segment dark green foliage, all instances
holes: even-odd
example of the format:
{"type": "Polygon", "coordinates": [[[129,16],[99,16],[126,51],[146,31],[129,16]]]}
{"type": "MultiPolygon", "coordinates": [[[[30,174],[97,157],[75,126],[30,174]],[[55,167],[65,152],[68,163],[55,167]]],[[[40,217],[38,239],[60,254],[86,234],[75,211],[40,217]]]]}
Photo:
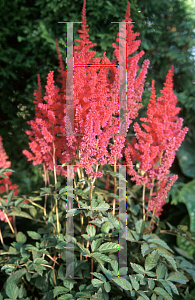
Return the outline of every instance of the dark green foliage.
{"type": "MultiPolygon", "coordinates": [[[[116,299],[163,299],[172,300],[186,297],[193,300],[193,282],[195,278],[195,267],[194,260],[183,250],[167,244],[160,236],[165,233],[185,238],[195,247],[195,239],[190,235],[185,226],[180,226],[176,228],[168,223],[169,229],[156,220],[157,224],[156,232],[152,233],[148,228],[149,222],[141,220],[141,203],[132,190],[128,185],[127,194],[133,194],[128,196],[127,207],[128,222],[127,235],[125,230],[123,236],[127,242],[127,275],[118,277],[118,251],[123,248],[118,244],[119,222],[119,213],[113,216],[106,201],[108,195],[99,187],[101,179],[98,179],[92,194],[91,210],[85,208],[89,203],[89,190],[85,187],[81,189],[77,185],[74,208],[78,208],[77,202],[82,208],[78,211],[85,216],[84,229],[84,245],[80,243],[81,234],[80,219],[74,216],[74,227],[75,231],[73,240],[74,248],[74,276],[80,279],[66,279],[66,271],[67,243],[70,239],[66,232],[65,204],[67,200],[66,188],[57,183],[57,188],[51,185],[47,188],[42,188],[39,197],[30,197],[30,202],[23,207],[21,200],[18,196],[13,196],[10,200],[9,204],[5,206],[2,200],[2,207],[9,216],[19,212],[21,217],[31,217],[31,230],[23,229],[17,233],[16,237],[11,236],[12,243],[10,245],[4,244],[0,253],[1,277],[2,287],[0,299],[38,299],[55,299],[58,295],[58,299],[116,299]],[[58,199],[60,226],[60,232],[56,233],[56,216],[51,207],[51,200],[50,196],[58,199]],[[46,215],[42,207],[36,204],[44,195],[48,195],[46,215]],[[33,221],[32,205],[36,212],[36,219],[33,221]],[[86,222],[87,216],[93,220],[89,226],[86,222]],[[93,273],[90,269],[92,257],[93,259],[93,273]],[[89,247],[84,246],[89,240],[89,247]],[[80,254],[84,260],[79,260],[80,254]],[[90,274],[94,275],[91,281],[90,274]],[[94,228],[92,224],[97,224],[94,228]],[[139,209],[135,209],[137,205],[139,209]]],[[[112,172],[113,177],[119,177],[119,173],[112,172]]],[[[4,231],[3,237],[7,236],[4,231]]],[[[101,178],[105,183],[105,179],[101,178]]]]}

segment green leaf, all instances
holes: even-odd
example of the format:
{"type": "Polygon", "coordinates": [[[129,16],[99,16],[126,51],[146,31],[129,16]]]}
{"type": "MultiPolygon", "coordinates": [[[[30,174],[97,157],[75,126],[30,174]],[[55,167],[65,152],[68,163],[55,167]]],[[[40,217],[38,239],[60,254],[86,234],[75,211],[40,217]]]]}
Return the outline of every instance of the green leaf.
{"type": "Polygon", "coordinates": [[[169,281],[166,282],[168,283],[172,290],[175,294],[179,295],[179,293],[176,286],[171,282],[169,281]]]}
{"type": "Polygon", "coordinates": [[[106,173],[111,175],[111,176],[115,178],[115,177],[120,178],[125,181],[127,182],[122,174],[120,173],[107,170],[106,169],[106,173]]]}
{"type": "Polygon", "coordinates": [[[190,231],[195,231],[195,217],[194,219],[195,213],[195,180],[194,180],[185,184],[180,191],[178,195],[178,197],[179,201],[184,202],[186,206],[190,217],[190,231]]]}
{"type": "Polygon", "coordinates": [[[81,249],[84,254],[84,255],[89,254],[90,254],[90,251],[84,247],[78,242],[77,243],[78,247],[81,249]]]}
{"type": "Polygon", "coordinates": [[[159,245],[168,250],[172,252],[174,251],[162,240],[160,239],[149,239],[148,241],[149,243],[153,243],[159,245]]]}
{"type": "Polygon", "coordinates": [[[149,244],[143,243],[141,246],[141,252],[143,256],[144,257],[150,249],[148,245],[149,244]]]}
{"type": "Polygon", "coordinates": [[[153,251],[152,253],[148,255],[145,261],[145,270],[148,271],[149,271],[154,268],[157,264],[159,257],[158,251],[153,251]]]}
{"type": "Polygon", "coordinates": [[[145,223],[141,218],[140,220],[136,222],[135,227],[136,227],[136,231],[138,234],[142,234],[143,230],[144,232],[145,227],[145,223]]]}
{"type": "Polygon", "coordinates": [[[86,292],[77,292],[75,296],[76,297],[80,297],[82,298],[77,298],[77,300],[79,299],[83,300],[87,298],[91,298],[91,294],[86,292]]]}
{"type": "Polygon", "coordinates": [[[66,246],[67,242],[59,242],[61,243],[57,244],[55,248],[58,249],[64,249],[66,246]]]}
{"type": "Polygon", "coordinates": [[[109,232],[110,228],[110,222],[106,222],[102,225],[101,229],[101,232],[106,234],[107,233],[109,232]]]}
{"type": "Polygon", "coordinates": [[[139,300],[146,300],[142,297],[140,296],[136,299],[139,300]]]}
{"type": "Polygon", "coordinates": [[[92,225],[88,225],[86,229],[86,230],[90,237],[94,237],[96,234],[96,228],[92,225]]]}
{"type": "Polygon", "coordinates": [[[162,299],[169,300],[173,300],[173,298],[163,289],[159,287],[156,287],[154,290],[154,292],[162,297],[164,298],[162,299]]]}
{"type": "Polygon", "coordinates": [[[165,277],[166,269],[164,265],[163,264],[161,264],[159,265],[158,266],[156,271],[157,279],[163,279],[165,277]]]}
{"type": "Polygon", "coordinates": [[[145,274],[145,271],[143,267],[137,264],[133,263],[131,263],[131,266],[136,273],[141,274],[145,274]]]}
{"type": "Polygon", "coordinates": [[[53,292],[54,297],[55,297],[61,294],[65,294],[65,293],[69,292],[69,289],[66,288],[62,286],[55,286],[53,292]]]}
{"type": "Polygon", "coordinates": [[[135,278],[134,276],[129,275],[129,277],[131,281],[131,283],[133,287],[136,291],[139,289],[139,284],[135,278]]]}
{"type": "Polygon", "coordinates": [[[19,294],[19,290],[16,284],[12,281],[8,281],[6,285],[6,293],[10,299],[15,300],[16,300],[19,294]]]}
{"type": "Polygon", "coordinates": [[[109,242],[102,244],[97,250],[97,251],[106,253],[109,252],[116,252],[120,250],[121,249],[123,249],[123,247],[115,243],[109,242]]]}
{"type": "Polygon", "coordinates": [[[115,277],[117,278],[112,278],[112,282],[113,281],[119,286],[125,290],[131,291],[132,289],[132,287],[129,281],[128,282],[125,278],[115,277]]]}
{"type": "Polygon", "coordinates": [[[96,272],[91,272],[91,274],[92,274],[102,281],[105,282],[106,282],[106,278],[101,274],[96,272]]]}
{"type": "Polygon", "coordinates": [[[172,266],[177,272],[177,266],[175,261],[173,257],[167,254],[167,253],[160,249],[157,250],[160,255],[161,256],[165,258],[172,266]]]}
{"type": "Polygon", "coordinates": [[[9,194],[7,198],[8,200],[8,205],[10,203],[13,197],[14,190],[12,190],[9,194]]]}
{"type": "Polygon", "coordinates": [[[32,231],[27,231],[27,234],[33,239],[38,240],[36,239],[41,239],[41,235],[36,232],[32,231]]]}
{"type": "Polygon", "coordinates": [[[119,222],[115,216],[114,216],[110,213],[108,213],[108,218],[110,222],[114,228],[118,229],[119,225],[119,222]]]}
{"type": "Polygon", "coordinates": [[[151,298],[151,300],[156,300],[157,298],[156,299],[156,294],[153,294],[151,298]]]}
{"type": "Polygon", "coordinates": [[[168,278],[167,280],[177,282],[182,284],[186,284],[189,280],[188,279],[183,273],[179,272],[173,272],[175,273],[171,273],[171,274],[168,278]]]}
{"type": "Polygon", "coordinates": [[[104,285],[104,282],[98,279],[92,279],[92,282],[93,286],[99,288],[103,283],[104,285]]]}
{"type": "Polygon", "coordinates": [[[42,258],[35,258],[34,261],[35,264],[48,264],[48,261],[47,261],[42,258]]]}
{"type": "Polygon", "coordinates": [[[149,279],[148,282],[149,289],[153,290],[155,286],[155,283],[153,279],[149,279]]]}
{"type": "Polygon", "coordinates": [[[21,279],[22,275],[23,277],[26,272],[27,274],[27,270],[25,268],[21,268],[23,269],[18,270],[15,272],[10,276],[9,277],[7,280],[7,282],[10,281],[14,282],[15,284],[19,284],[18,283],[21,279]]]}
{"type": "Polygon", "coordinates": [[[25,235],[21,232],[18,232],[17,236],[16,237],[16,241],[20,244],[24,244],[25,243],[27,239],[25,235]]]}
{"type": "Polygon", "coordinates": [[[129,241],[133,242],[137,242],[137,241],[132,234],[130,229],[128,227],[127,230],[122,236],[122,238],[124,238],[129,241]]]}
{"type": "Polygon", "coordinates": [[[14,211],[8,214],[11,216],[17,216],[26,218],[30,219],[34,219],[27,213],[22,211],[19,213],[14,211]]]}
{"type": "Polygon", "coordinates": [[[58,300],[63,300],[74,299],[74,297],[70,294],[66,294],[68,295],[63,295],[58,298],[58,300]]]}
{"type": "Polygon", "coordinates": [[[159,281],[170,295],[171,297],[172,295],[171,289],[167,281],[165,280],[159,279],[159,281]]]}
{"type": "Polygon", "coordinates": [[[106,292],[109,293],[111,290],[111,286],[109,282],[105,282],[107,283],[104,283],[104,287],[106,292]]]}
{"type": "Polygon", "coordinates": [[[194,148],[194,144],[193,140],[188,137],[189,138],[184,140],[184,141],[177,152],[177,156],[179,161],[179,164],[183,173],[184,174],[188,176],[188,177],[195,178],[195,165],[194,148]]]}
{"type": "Polygon", "coordinates": [[[40,189],[49,194],[51,194],[51,190],[52,189],[48,188],[44,187],[46,188],[42,188],[40,189]]]}
{"type": "Polygon", "coordinates": [[[92,245],[91,243],[91,248],[94,253],[98,248],[100,245],[102,241],[102,239],[96,239],[98,240],[93,240],[92,245]]]}
{"type": "Polygon", "coordinates": [[[150,300],[147,296],[146,294],[145,296],[145,293],[141,291],[138,291],[138,293],[144,298],[142,299],[149,300],[150,300]]]}
{"type": "Polygon", "coordinates": [[[67,187],[60,189],[59,194],[62,194],[67,192],[67,187]]]}
{"type": "Polygon", "coordinates": [[[111,263],[112,261],[109,257],[101,253],[96,252],[92,254],[92,258],[93,257],[96,259],[102,259],[100,260],[105,261],[111,263]]]}

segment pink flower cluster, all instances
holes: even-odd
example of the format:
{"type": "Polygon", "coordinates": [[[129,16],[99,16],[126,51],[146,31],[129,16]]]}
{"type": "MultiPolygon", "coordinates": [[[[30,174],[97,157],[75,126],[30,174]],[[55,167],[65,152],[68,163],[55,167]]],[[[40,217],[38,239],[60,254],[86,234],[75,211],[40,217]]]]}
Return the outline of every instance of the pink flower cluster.
{"type": "MultiPolygon", "coordinates": [[[[3,194],[7,194],[12,190],[14,190],[14,195],[17,195],[19,191],[18,190],[18,185],[14,184],[13,185],[9,178],[9,176],[13,173],[11,172],[5,172],[4,175],[8,176],[5,178],[1,178],[0,181],[0,193],[3,194]]],[[[0,135],[0,169],[6,168],[10,168],[11,166],[11,162],[7,160],[8,158],[8,157],[3,146],[2,138],[0,135]]],[[[7,221],[3,212],[0,209],[0,220],[6,222],[8,222],[7,221]]],[[[9,220],[12,221],[12,217],[10,216],[9,215],[9,220]]],[[[5,199],[3,199],[7,202],[9,200],[5,199]]],[[[1,206],[1,202],[0,204],[1,206]]]]}
{"type": "MultiPolygon", "coordinates": [[[[95,165],[114,164],[115,161],[122,157],[122,150],[125,144],[125,137],[114,137],[114,142],[109,147],[109,142],[113,135],[118,133],[119,127],[117,113],[119,116],[119,68],[114,66],[110,66],[111,75],[108,79],[109,66],[103,66],[112,64],[106,56],[106,52],[103,53],[102,59],[93,57],[97,51],[88,51],[95,45],[89,39],[85,9],[86,1],[84,0],[82,15],[82,30],[79,30],[78,46],[74,46],[74,107],[75,114],[74,127],[74,134],[79,134],[82,136],[65,136],[66,132],[66,104],[68,99],[66,99],[66,89],[67,73],[56,41],[58,56],[60,62],[58,82],[62,85],[61,89],[54,86],[53,72],[49,72],[46,88],[46,96],[42,99],[40,79],[38,75],[38,83],[39,89],[35,93],[35,102],[36,115],[35,120],[28,122],[33,130],[25,132],[30,136],[30,141],[29,146],[32,152],[25,150],[23,152],[34,165],[45,163],[49,170],[53,170],[53,165],[54,145],[55,147],[55,163],[58,158],[62,164],[66,162],[72,162],[79,148],[81,160],[78,166],[85,169],[87,174],[93,177],[101,177],[103,173],[94,171],[91,166],[95,165]],[[65,135],[59,137],[59,134],[65,135]]],[[[127,47],[124,45],[123,49],[127,50],[127,101],[126,126],[125,131],[127,132],[130,124],[134,118],[138,115],[138,109],[142,106],[141,101],[145,78],[149,62],[148,60],[144,61],[142,69],[137,77],[138,65],[139,58],[143,56],[144,52],[142,51],[134,56],[129,57],[136,51],[137,51],[141,41],[134,41],[139,34],[132,31],[133,24],[130,18],[130,4],[128,3],[124,22],[130,23],[124,25],[122,36],[127,35],[127,47]]],[[[113,43],[115,59],[113,63],[119,62],[119,46],[113,43]]],[[[57,167],[58,175],[61,170],[57,167]]],[[[66,175],[64,169],[62,174],[66,175]]]]}
{"type": "Polygon", "coordinates": [[[136,138],[133,138],[131,146],[128,142],[127,148],[125,151],[126,160],[128,165],[128,174],[132,176],[132,180],[136,182],[137,185],[141,185],[145,184],[149,189],[153,188],[152,179],[158,180],[163,188],[159,189],[156,197],[151,199],[149,203],[149,210],[153,210],[155,206],[157,216],[160,212],[162,207],[165,203],[165,199],[167,194],[177,177],[175,174],[173,177],[166,177],[166,175],[170,173],[169,169],[174,161],[175,155],[175,151],[177,151],[181,144],[188,130],[187,126],[182,130],[183,119],[177,116],[181,108],[176,107],[177,99],[173,92],[173,74],[174,70],[172,66],[167,75],[163,90],[161,90],[162,96],[156,99],[155,92],[154,81],[152,81],[152,87],[150,101],[146,113],[148,117],[139,119],[147,124],[141,124],[145,131],[142,131],[140,127],[136,122],[134,125],[134,129],[136,133],[136,138]],[[138,174],[134,169],[133,164],[137,160],[140,164],[139,170],[140,168],[142,174],[138,174]]]}

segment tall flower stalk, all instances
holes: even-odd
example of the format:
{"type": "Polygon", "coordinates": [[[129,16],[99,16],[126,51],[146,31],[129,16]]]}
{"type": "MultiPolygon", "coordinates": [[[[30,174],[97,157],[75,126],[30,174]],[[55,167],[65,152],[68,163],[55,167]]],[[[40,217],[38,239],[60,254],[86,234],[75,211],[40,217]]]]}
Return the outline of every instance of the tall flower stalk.
{"type": "MultiPolygon", "coordinates": [[[[154,189],[154,184],[156,179],[156,186],[159,187],[155,193],[151,192],[149,200],[148,209],[154,212],[158,217],[161,213],[162,207],[166,202],[165,199],[169,190],[177,178],[177,175],[172,176],[167,176],[170,172],[169,170],[175,158],[175,151],[177,151],[181,144],[188,130],[187,126],[182,130],[183,119],[177,116],[180,110],[176,105],[178,101],[173,91],[173,74],[174,70],[172,66],[167,75],[163,90],[161,90],[162,96],[156,99],[155,92],[154,81],[152,81],[152,87],[150,101],[146,113],[149,118],[140,118],[141,121],[148,123],[141,126],[147,131],[142,131],[138,123],[134,123],[134,129],[136,133],[136,138],[133,138],[131,146],[129,142],[125,151],[126,160],[128,164],[128,173],[133,181],[136,181],[136,184],[145,186],[150,189],[154,189]],[[139,161],[139,171],[137,172],[133,169],[133,164],[135,160],[139,161]],[[156,198],[151,196],[156,195],[156,198]]],[[[144,197],[143,195],[143,215],[144,213],[144,197]]],[[[142,194],[146,194],[144,190],[142,194]]]]}

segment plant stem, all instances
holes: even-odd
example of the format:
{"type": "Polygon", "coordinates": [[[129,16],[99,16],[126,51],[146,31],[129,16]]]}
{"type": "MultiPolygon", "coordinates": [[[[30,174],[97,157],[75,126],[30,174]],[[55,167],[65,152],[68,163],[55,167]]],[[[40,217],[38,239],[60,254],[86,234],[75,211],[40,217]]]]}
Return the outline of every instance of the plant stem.
{"type": "MultiPolygon", "coordinates": [[[[116,177],[114,177],[114,178],[114,194],[118,193],[117,192],[116,179],[116,177]]],[[[114,197],[113,202],[113,217],[115,214],[116,200],[114,197]]],[[[116,174],[116,155],[115,158],[114,167],[114,171],[116,174]]]]}
{"type": "MultiPolygon", "coordinates": [[[[46,167],[44,162],[43,166],[44,170],[44,176],[45,188],[47,184],[47,179],[46,175],[47,177],[46,171],[46,167]]],[[[46,218],[46,207],[47,199],[47,195],[45,195],[44,211],[44,215],[46,218]]]]}
{"type": "Polygon", "coordinates": [[[145,222],[145,190],[146,184],[144,184],[143,187],[143,193],[142,198],[143,212],[143,219],[145,222]]]}
{"type": "MultiPolygon", "coordinates": [[[[54,173],[55,187],[57,183],[56,169],[55,162],[55,146],[53,141],[53,161],[54,173]]],[[[58,209],[58,205],[57,201],[59,200],[55,199],[56,212],[57,228],[57,233],[59,233],[59,220],[58,209]]],[[[56,187],[55,188],[56,190],[56,187]]]]}
{"type": "Polygon", "coordinates": [[[8,223],[13,234],[16,236],[16,234],[9,219],[6,213],[3,211],[6,219],[8,223]]]}

